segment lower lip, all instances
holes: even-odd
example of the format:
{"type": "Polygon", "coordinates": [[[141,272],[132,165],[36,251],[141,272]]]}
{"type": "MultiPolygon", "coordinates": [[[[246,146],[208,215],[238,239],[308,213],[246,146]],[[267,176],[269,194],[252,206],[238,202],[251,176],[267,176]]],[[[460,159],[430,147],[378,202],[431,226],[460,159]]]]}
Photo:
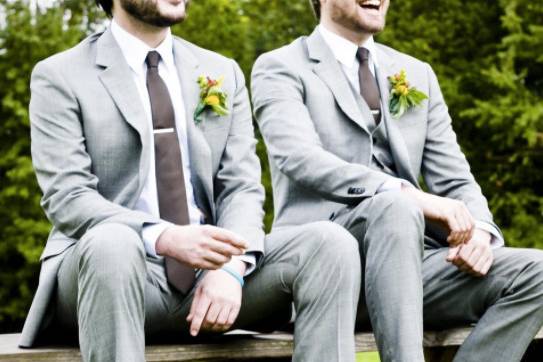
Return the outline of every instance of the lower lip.
{"type": "Polygon", "coordinates": [[[370,8],[368,8],[360,6],[359,7],[362,11],[369,12],[380,13],[380,9],[370,8]]]}

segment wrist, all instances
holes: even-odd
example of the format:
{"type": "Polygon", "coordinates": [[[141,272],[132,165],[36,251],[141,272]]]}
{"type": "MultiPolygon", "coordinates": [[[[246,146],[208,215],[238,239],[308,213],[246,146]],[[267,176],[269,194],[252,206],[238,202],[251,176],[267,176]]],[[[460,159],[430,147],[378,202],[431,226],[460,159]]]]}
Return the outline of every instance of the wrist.
{"type": "Polygon", "coordinates": [[[477,238],[477,239],[490,245],[492,240],[492,235],[487,231],[479,228],[475,228],[473,238],[477,238]]]}
{"type": "Polygon", "coordinates": [[[169,255],[170,251],[170,247],[172,240],[172,227],[167,227],[160,235],[157,240],[155,247],[157,255],[165,256],[169,255]]]}
{"type": "Polygon", "coordinates": [[[224,265],[230,268],[231,268],[236,271],[239,275],[244,276],[247,268],[247,264],[242,260],[238,259],[234,256],[235,257],[232,257],[231,261],[224,265]]]}
{"type": "Polygon", "coordinates": [[[244,281],[243,274],[241,274],[235,269],[229,265],[225,265],[219,270],[225,272],[238,281],[242,288],[244,285],[244,281]]]}

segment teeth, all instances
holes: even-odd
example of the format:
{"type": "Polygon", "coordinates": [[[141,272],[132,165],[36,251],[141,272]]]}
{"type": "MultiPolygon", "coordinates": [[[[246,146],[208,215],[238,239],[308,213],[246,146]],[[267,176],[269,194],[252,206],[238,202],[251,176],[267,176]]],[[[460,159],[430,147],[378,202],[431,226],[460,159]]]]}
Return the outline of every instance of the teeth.
{"type": "Polygon", "coordinates": [[[360,6],[369,6],[380,7],[381,3],[381,1],[379,0],[369,0],[365,1],[363,0],[358,2],[360,6]]]}

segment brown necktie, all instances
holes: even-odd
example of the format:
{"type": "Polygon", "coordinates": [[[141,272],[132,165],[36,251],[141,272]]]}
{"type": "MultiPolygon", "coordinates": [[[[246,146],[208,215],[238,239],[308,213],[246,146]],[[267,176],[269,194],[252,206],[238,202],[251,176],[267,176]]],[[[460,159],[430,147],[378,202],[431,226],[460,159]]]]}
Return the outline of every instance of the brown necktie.
{"type": "Polygon", "coordinates": [[[376,80],[369,68],[369,52],[367,48],[360,47],[357,52],[357,57],[359,61],[359,75],[360,93],[368,105],[374,117],[376,124],[379,123],[381,116],[381,104],[380,95],[376,80]]]}
{"type": "MultiPolygon", "coordinates": [[[[147,71],[147,87],[150,99],[153,127],[155,150],[155,165],[159,210],[161,219],[179,225],[186,225],[190,223],[188,209],[185,183],[181,153],[175,122],[175,116],[173,107],[167,87],[158,72],[158,66],[160,59],[160,53],[151,50],[146,57],[147,71]]],[[[175,288],[184,293],[189,291],[195,280],[195,271],[190,267],[166,256],[165,261],[167,279],[175,288]]]]}

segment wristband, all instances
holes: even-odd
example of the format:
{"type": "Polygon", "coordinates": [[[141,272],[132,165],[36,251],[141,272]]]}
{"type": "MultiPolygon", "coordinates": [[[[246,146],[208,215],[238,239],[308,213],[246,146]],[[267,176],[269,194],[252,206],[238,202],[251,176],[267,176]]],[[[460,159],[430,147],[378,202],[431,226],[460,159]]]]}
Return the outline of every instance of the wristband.
{"type": "Polygon", "coordinates": [[[224,266],[220,269],[226,272],[236,279],[240,284],[243,288],[244,284],[244,280],[243,278],[239,273],[232,269],[226,266],[224,266]]]}

